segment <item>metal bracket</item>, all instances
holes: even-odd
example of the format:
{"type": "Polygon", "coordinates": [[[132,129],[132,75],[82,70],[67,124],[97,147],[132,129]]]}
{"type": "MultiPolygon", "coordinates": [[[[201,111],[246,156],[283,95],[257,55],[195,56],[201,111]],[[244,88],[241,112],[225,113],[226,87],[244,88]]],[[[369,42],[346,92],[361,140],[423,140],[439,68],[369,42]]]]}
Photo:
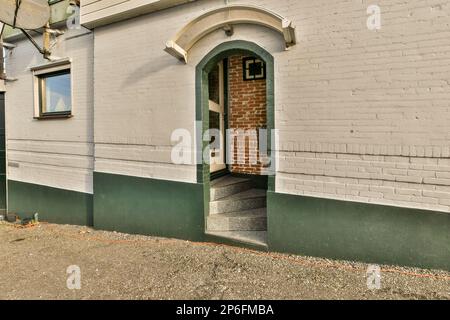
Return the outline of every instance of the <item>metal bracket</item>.
{"type": "Polygon", "coordinates": [[[45,58],[45,55],[49,54],[49,52],[39,46],[39,45],[26,30],[22,29],[20,29],[21,31],[35,47],[45,58]]]}
{"type": "Polygon", "coordinates": [[[0,77],[0,80],[2,80],[6,82],[14,82],[18,80],[17,78],[12,78],[4,77],[6,78],[0,77]]]}
{"type": "Polygon", "coordinates": [[[21,31],[35,47],[44,57],[46,59],[50,61],[54,60],[51,56],[50,39],[50,35],[55,33],[57,37],[58,36],[63,34],[65,33],[59,30],[51,29],[50,28],[48,22],[44,29],[43,38],[43,47],[39,46],[39,45],[27,31],[23,29],[20,29],[21,31]]]}

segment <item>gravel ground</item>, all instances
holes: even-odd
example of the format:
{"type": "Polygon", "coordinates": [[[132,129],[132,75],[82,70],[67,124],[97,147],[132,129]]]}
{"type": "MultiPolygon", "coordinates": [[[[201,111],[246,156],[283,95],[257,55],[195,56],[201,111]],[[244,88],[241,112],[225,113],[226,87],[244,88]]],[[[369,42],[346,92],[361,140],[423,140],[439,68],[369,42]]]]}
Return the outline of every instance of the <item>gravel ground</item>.
{"type": "Polygon", "coordinates": [[[381,290],[371,290],[367,289],[366,264],[258,252],[225,246],[193,243],[182,241],[99,231],[81,227],[42,224],[31,228],[19,229],[7,223],[0,223],[0,289],[0,299],[450,299],[450,276],[448,272],[382,266],[381,290]],[[69,265],[78,265],[81,271],[81,290],[68,290],[66,283],[68,275],[66,271],[69,265]]]}

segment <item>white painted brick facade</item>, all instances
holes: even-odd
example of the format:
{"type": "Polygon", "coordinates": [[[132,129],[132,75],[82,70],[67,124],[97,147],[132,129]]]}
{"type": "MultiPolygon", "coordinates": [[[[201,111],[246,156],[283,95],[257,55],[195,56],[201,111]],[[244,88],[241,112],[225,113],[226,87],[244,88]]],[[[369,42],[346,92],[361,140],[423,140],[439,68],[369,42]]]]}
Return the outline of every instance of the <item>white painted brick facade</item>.
{"type": "MultiPolygon", "coordinates": [[[[195,67],[208,52],[224,41],[243,39],[254,42],[272,53],[275,61],[275,122],[280,134],[278,169],[276,183],[277,192],[428,209],[450,212],[450,2],[445,0],[382,0],[378,1],[356,0],[291,0],[229,1],[263,6],[293,21],[297,31],[298,44],[284,52],[282,36],[261,26],[238,25],[232,37],[227,37],[222,30],[211,33],[198,42],[189,53],[189,63],[185,66],[163,51],[164,43],[191,20],[207,10],[222,5],[224,1],[215,0],[199,1],[95,29],[94,73],[95,77],[95,167],[96,171],[190,182],[196,182],[196,166],[175,166],[170,162],[171,134],[174,129],[185,128],[195,135],[195,67]],[[367,7],[376,3],[382,8],[382,29],[372,32],[366,27],[367,7]]],[[[13,101],[7,98],[9,143],[15,139],[29,139],[37,132],[45,137],[47,122],[30,123],[30,83],[22,79],[15,85],[22,96],[13,101]]],[[[72,137],[79,135],[81,141],[91,141],[81,133],[93,131],[84,126],[79,133],[65,129],[72,137]]],[[[29,56],[31,49],[24,45],[16,50],[19,59],[29,56]]]]}
{"type": "MultiPolygon", "coordinates": [[[[276,128],[280,130],[280,155],[277,179],[277,192],[449,211],[450,184],[447,161],[450,154],[450,83],[448,63],[450,59],[449,30],[448,26],[450,7],[447,1],[378,1],[382,11],[382,28],[379,32],[369,31],[366,26],[368,1],[239,1],[263,6],[293,20],[297,28],[299,43],[288,51],[283,51],[280,36],[262,27],[238,26],[233,37],[228,38],[220,31],[210,34],[193,47],[188,66],[180,65],[162,51],[163,44],[186,23],[208,9],[220,5],[223,1],[202,1],[99,29],[96,34],[96,79],[102,79],[97,83],[96,118],[96,140],[165,146],[170,145],[170,131],[182,126],[194,133],[195,105],[194,68],[204,55],[223,41],[241,39],[256,42],[274,55],[276,67],[275,95],[276,101],[276,128]],[[120,119],[115,125],[133,122],[133,130],[124,135],[114,135],[110,117],[111,107],[119,109],[113,113],[120,119]],[[130,49],[126,57],[120,52],[111,53],[118,43],[130,49]],[[125,105],[137,107],[141,115],[138,119],[125,105]],[[111,79],[109,71],[114,65],[118,78],[111,79]],[[116,93],[105,99],[110,90],[116,93]]],[[[135,174],[165,178],[172,178],[171,168],[184,174],[187,181],[195,181],[195,167],[174,169],[171,165],[155,174],[153,169],[144,169],[135,163],[135,174]]],[[[103,162],[100,170],[119,172],[123,170],[114,163],[103,162]]]]}
{"type": "MultiPolygon", "coordinates": [[[[61,57],[70,57],[73,61],[71,66],[73,94],[73,117],[69,119],[41,120],[34,119],[33,76],[29,68],[46,62],[29,41],[21,40],[15,43],[17,47],[7,61],[7,71],[9,76],[18,80],[6,84],[6,125],[7,147],[7,175],[9,180],[31,183],[69,190],[88,193],[93,193],[93,184],[92,173],[94,164],[93,129],[93,35],[84,31],[69,30],[59,40],[54,49],[53,55],[61,57]]],[[[38,44],[42,41],[37,38],[38,44]]]]}
{"type": "Polygon", "coordinates": [[[327,153],[281,152],[278,179],[287,193],[318,197],[334,198],[376,203],[396,205],[444,211],[449,211],[450,189],[447,179],[437,177],[446,177],[450,171],[447,159],[408,157],[355,155],[327,153]]]}

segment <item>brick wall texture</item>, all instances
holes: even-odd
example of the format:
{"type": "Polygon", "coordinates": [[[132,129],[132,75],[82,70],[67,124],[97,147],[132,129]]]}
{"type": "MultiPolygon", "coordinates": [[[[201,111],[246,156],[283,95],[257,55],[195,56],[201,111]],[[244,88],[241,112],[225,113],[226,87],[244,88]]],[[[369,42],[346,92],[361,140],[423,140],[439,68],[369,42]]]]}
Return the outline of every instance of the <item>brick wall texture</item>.
{"type": "Polygon", "coordinates": [[[260,174],[262,167],[259,157],[258,140],[258,130],[266,128],[267,121],[266,102],[266,79],[258,80],[244,81],[243,72],[243,58],[246,56],[238,55],[234,55],[229,58],[229,128],[242,132],[246,129],[245,148],[239,148],[238,138],[234,137],[234,144],[227,144],[233,148],[232,152],[234,159],[234,164],[231,165],[231,171],[235,173],[252,174],[260,174]]]}
{"type": "MultiPolygon", "coordinates": [[[[67,50],[54,55],[72,58],[74,70],[74,117],[66,121],[34,121],[30,66],[41,63],[33,57],[34,48],[22,40],[8,60],[8,74],[20,80],[8,84],[7,109],[8,162],[21,158],[20,168],[8,168],[9,178],[58,187],[88,191],[75,168],[83,168],[86,178],[91,175],[92,157],[95,153],[95,171],[187,182],[197,182],[196,149],[192,147],[192,165],[178,165],[171,163],[172,146],[179,142],[170,140],[174,130],[184,128],[190,132],[194,142],[196,130],[196,67],[209,52],[222,43],[236,40],[252,42],[269,52],[274,57],[274,119],[279,138],[275,149],[278,153],[275,192],[400,206],[415,207],[450,212],[450,0],[229,0],[230,4],[258,5],[291,20],[296,28],[298,43],[286,51],[281,34],[262,26],[245,24],[234,25],[234,34],[229,38],[221,29],[207,34],[189,50],[188,65],[183,65],[163,51],[163,44],[174,36],[188,23],[207,11],[223,5],[224,0],[199,0],[180,6],[94,29],[93,44],[76,37],[61,43],[67,50]],[[367,29],[368,7],[376,3],[381,9],[381,29],[375,31],[367,29]],[[76,138],[76,156],[66,157],[66,142],[76,138]],[[42,159],[40,164],[32,167],[25,165],[32,160],[42,159]],[[95,54],[80,54],[92,47],[95,54]],[[58,161],[58,166],[50,166],[51,161],[58,161]],[[93,134],[95,143],[95,152],[91,142],[93,134]],[[70,179],[76,186],[66,184],[70,179]],[[67,163],[65,172],[60,168],[67,163]]],[[[262,116],[262,101],[260,115],[231,102],[231,107],[245,117],[262,116]]],[[[235,81],[242,81],[240,71],[235,81]]],[[[248,123],[235,123],[248,128],[248,123]]],[[[252,84],[264,85],[262,81],[252,84]]]]}
{"type": "Polygon", "coordinates": [[[227,37],[222,30],[217,30],[198,41],[189,52],[188,68],[181,66],[162,50],[161,44],[171,38],[187,23],[207,10],[223,5],[221,0],[200,0],[168,10],[95,30],[95,130],[97,170],[125,174],[196,182],[196,167],[170,165],[170,135],[175,128],[186,128],[194,133],[195,106],[195,67],[214,48],[225,41],[242,40],[254,43],[268,51],[274,57],[275,127],[279,133],[275,192],[419,208],[450,212],[450,27],[450,2],[446,0],[380,0],[375,2],[370,0],[229,0],[231,4],[259,5],[291,20],[296,28],[298,43],[285,52],[282,36],[262,26],[236,25],[233,37],[227,37]],[[367,28],[368,6],[378,4],[381,10],[381,30],[373,31],[367,28]],[[128,144],[133,144],[132,152],[124,148],[128,144]],[[114,68],[115,76],[111,77],[110,68],[114,68]],[[123,47],[128,48],[127,54],[123,55],[123,47]],[[123,131],[131,123],[132,129],[123,131]]]}

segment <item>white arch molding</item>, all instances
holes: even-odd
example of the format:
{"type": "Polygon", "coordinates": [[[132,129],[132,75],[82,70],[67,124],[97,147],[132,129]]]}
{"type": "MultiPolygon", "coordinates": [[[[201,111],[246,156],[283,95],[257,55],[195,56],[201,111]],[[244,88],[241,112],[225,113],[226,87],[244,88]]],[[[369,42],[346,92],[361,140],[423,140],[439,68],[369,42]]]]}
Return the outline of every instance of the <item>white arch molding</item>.
{"type": "Polygon", "coordinates": [[[165,51],[178,59],[187,63],[189,50],[204,36],[220,28],[232,33],[232,26],[238,24],[255,24],[264,26],[274,30],[283,35],[285,41],[286,49],[296,44],[295,28],[291,21],[273,12],[259,6],[239,5],[228,5],[207,12],[200,16],[190,22],[175,35],[171,40],[167,41],[165,51]]]}

